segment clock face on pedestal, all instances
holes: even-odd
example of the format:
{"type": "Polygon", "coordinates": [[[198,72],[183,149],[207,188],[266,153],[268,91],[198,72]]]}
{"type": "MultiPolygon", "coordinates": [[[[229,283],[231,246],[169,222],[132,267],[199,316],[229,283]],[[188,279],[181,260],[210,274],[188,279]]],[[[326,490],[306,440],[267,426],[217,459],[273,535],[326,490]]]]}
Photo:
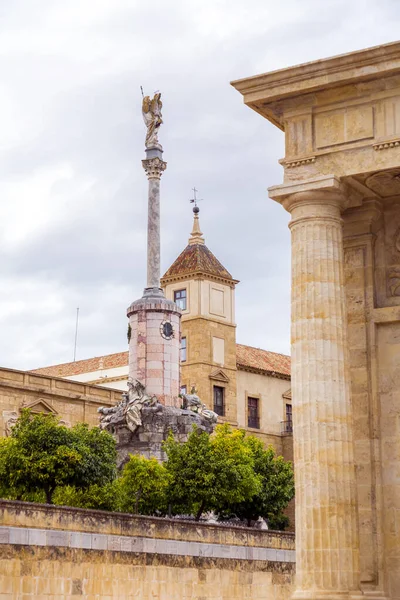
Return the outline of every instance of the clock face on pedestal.
{"type": "Polygon", "coordinates": [[[164,321],[161,325],[161,334],[163,338],[168,339],[172,339],[174,335],[174,332],[172,324],[168,321],[164,321]]]}

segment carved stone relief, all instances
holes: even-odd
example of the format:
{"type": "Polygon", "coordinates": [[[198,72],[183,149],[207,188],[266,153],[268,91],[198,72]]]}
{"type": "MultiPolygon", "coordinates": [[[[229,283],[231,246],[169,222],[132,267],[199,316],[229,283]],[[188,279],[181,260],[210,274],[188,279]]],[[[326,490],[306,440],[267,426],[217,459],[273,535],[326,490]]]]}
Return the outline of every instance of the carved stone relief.
{"type": "Polygon", "coordinates": [[[365,183],[366,186],[383,198],[400,195],[400,168],[375,173],[366,178],[365,183]]]}
{"type": "Polygon", "coordinates": [[[17,421],[19,416],[17,412],[15,411],[3,411],[4,427],[4,433],[8,438],[11,434],[12,429],[15,425],[17,421]]]}

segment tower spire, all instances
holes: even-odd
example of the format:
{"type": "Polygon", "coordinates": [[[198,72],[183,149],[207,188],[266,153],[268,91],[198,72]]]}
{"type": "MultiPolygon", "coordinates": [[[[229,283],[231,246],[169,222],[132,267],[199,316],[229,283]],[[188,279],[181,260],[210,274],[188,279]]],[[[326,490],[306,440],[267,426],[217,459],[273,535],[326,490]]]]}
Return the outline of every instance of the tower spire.
{"type": "Polygon", "coordinates": [[[194,186],[193,191],[193,198],[189,201],[194,204],[193,210],[194,216],[193,226],[192,230],[191,235],[188,241],[189,245],[201,244],[204,245],[205,243],[203,235],[200,228],[199,219],[199,214],[200,210],[197,203],[202,200],[197,198],[196,194],[198,190],[194,186]]]}

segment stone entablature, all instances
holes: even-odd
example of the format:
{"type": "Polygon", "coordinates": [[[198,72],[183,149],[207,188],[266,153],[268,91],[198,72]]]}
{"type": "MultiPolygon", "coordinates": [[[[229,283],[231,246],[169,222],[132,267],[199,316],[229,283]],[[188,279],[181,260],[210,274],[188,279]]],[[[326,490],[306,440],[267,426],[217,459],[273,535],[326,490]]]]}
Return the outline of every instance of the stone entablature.
{"type": "Polygon", "coordinates": [[[243,94],[245,103],[276,125],[285,132],[285,157],[282,161],[285,183],[314,179],[322,175],[332,175],[349,178],[347,182],[357,192],[364,192],[356,178],[359,174],[398,167],[398,144],[400,137],[400,42],[390,44],[322,60],[233,82],[233,86],[243,94]]]}
{"type": "Polygon", "coordinates": [[[272,598],[289,600],[292,591],[295,566],[294,538],[293,534],[158,518],[9,501],[0,501],[0,576],[2,599],[12,600],[22,595],[46,600],[56,596],[62,600],[79,595],[84,600],[109,600],[139,597],[143,600],[188,598],[210,600],[215,599],[217,589],[219,598],[234,598],[238,600],[258,600],[272,598]]]}

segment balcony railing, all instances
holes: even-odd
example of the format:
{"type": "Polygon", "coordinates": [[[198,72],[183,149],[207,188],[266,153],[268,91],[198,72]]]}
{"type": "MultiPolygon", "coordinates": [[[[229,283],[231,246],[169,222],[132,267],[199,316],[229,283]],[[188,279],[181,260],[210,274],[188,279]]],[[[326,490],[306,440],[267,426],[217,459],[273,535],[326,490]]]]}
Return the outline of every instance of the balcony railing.
{"type": "Polygon", "coordinates": [[[260,427],[260,422],[259,417],[256,417],[248,416],[248,427],[251,428],[259,429],[260,427]]]}
{"type": "Polygon", "coordinates": [[[287,420],[289,421],[282,421],[281,424],[281,434],[284,435],[292,435],[293,433],[293,424],[291,420],[287,420]]]}

